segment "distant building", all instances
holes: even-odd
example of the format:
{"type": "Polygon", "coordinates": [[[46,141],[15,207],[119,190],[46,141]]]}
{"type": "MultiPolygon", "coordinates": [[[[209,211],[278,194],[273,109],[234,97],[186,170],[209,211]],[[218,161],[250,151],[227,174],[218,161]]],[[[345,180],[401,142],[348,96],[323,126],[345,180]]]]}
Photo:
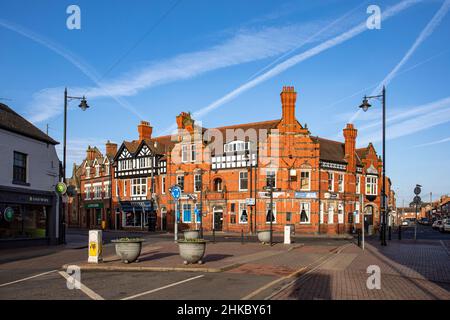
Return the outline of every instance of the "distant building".
{"type": "Polygon", "coordinates": [[[60,178],[60,163],[55,148],[58,143],[40,130],[5,104],[0,103],[0,247],[4,247],[34,244],[56,244],[60,238],[61,229],[60,224],[62,220],[59,197],[55,192],[55,187],[60,178]]]}

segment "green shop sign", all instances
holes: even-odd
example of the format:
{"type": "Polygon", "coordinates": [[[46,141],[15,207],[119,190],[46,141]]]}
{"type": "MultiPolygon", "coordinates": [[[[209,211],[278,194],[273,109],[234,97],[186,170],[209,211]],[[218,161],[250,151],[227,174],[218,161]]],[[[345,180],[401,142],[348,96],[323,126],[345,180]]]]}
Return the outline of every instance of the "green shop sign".
{"type": "Polygon", "coordinates": [[[65,183],[64,182],[60,182],[56,185],[55,189],[57,193],[62,195],[66,193],[67,189],[67,187],[65,183]]]}
{"type": "Polygon", "coordinates": [[[92,208],[103,208],[103,203],[88,203],[90,204],[85,204],[85,208],[89,209],[92,208]]]}
{"type": "Polygon", "coordinates": [[[4,218],[7,222],[11,222],[13,220],[14,214],[14,209],[10,207],[7,207],[4,211],[4,218]]]}

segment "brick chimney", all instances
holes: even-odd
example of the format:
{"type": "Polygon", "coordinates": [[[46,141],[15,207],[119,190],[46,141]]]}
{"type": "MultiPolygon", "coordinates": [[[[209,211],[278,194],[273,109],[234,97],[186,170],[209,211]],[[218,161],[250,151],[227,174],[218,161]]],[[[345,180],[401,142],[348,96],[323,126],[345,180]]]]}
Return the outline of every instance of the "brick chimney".
{"type": "Polygon", "coordinates": [[[181,112],[176,118],[177,128],[180,129],[185,129],[191,133],[194,131],[194,125],[195,121],[192,118],[190,113],[185,112],[181,112]]]}
{"type": "Polygon", "coordinates": [[[105,145],[105,149],[106,153],[107,156],[114,157],[117,152],[117,144],[113,143],[108,140],[105,145]]]}
{"type": "Polygon", "coordinates": [[[345,158],[347,159],[348,165],[348,171],[355,172],[356,170],[356,162],[355,149],[356,143],[357,131],[354,127],[353,124],[347,124],[345,129],[343,129],[343,133],[345,140],[345,158]]]}
{"type": "Polygon", "coordinates": [[[152,131],[152,127],[151,127],[149,122],[145,121],[141,121],[139,125],[138,124],[139,141],[146,139],[151,139],[152,131]]]}
{"type": "Polygon", "coordinates": [[[95,159],[95,155],[96,153],[94,148],[90,147],[90,145],[89,145],[87,150],[86,153],[86,159],[89,160],[93,160],[95,159]]]}
{"type": "Polygon", "coordinates": [[[295,110],[295,106],[297,94],[295,91],[293,86],[284,86],[282,91],[280,94],[282,106],[282,121],[287,125],[296,125],[295,110]]]}

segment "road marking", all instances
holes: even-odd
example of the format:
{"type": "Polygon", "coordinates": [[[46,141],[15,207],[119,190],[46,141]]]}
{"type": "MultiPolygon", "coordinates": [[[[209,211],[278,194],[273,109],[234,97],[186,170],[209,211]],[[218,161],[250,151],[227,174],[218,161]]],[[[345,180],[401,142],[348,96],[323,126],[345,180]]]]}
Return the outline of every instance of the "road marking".
{"type": "Polygon", "coordinates": [[[14,281],[2,284],[0,284],[0,287],[2,287],[17,283],[25,281],[31,279],[35,278],[48,274],[59,271],[57,270],[52,270],[50,271],[44,272],[39,274],[28,277],[14,281]]]}
{"type": "Polygon", "coordinates": [[[174,283],[158,288],[154,289],[144,292],[131,296],[124,298],[120,299],[123,300],[128,300],[132,299],[149,294],[171,287],[184,283],[190,281],[203,277],[204,277],[204,275],[201,275],[197,276],[190,278],[174,283]]]}
{"type": "Polygon", "coordinates": [[[443,241],[444,240],[440,240],[440,243],[443,247],[449,256],[450,256],[450,251],[449,250],[443,241]]]}
{"type": "MultiPolygon", "coordinates": [[[[73,278],[72,279],[72,281],[75,281],[75,285],[76,287],[79,283],[80,290],[84,293],[89,297],[94,300],[105,300],[105,299],[83,284],[77,280],[73,278]]],[[[66,279],[67,279],[71,278],[71,276],[65,272],[63,271],[59,271],[59,274],[65,278],[66,279]]]]}
{"type": "MultiPolygon", "coordinates": [[[[299,269],[288,275],[275,280],[252,292],[246,296],[240,299],[243,300],[248,300],[252,298],[258,294],[271,287],[278,283],[291,278],[301,273],[309,267],[314,264],[324,259],[324,261],[314,268],[304,274],[306,275],[316,269],[335,256],[334,254],[330,256],[327,255],[320,258],[306,266],[299,269]]],[[[290,282],[279,290],[265,299],[266,300],[270,299],[271,297],[285,289],[290,285],[299,279],[299,278],[290,282]]],[[[351,242],[341,247],[336,253],[338,253],[351,244],[351,242]]]]}

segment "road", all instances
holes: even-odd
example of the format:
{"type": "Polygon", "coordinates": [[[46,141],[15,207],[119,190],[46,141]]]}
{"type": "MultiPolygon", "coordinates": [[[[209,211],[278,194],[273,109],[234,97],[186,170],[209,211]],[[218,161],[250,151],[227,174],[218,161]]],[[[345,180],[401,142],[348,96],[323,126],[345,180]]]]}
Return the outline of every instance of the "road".
{"type": "MultiPolygon", "coordinates": [[[[20,250],[16,253],[10,251],[4,258],[0,259],[0,299],[163,299],[188,299],[192,300],[201,299],[230,299],[255,298],[262,299],[270,295],[289,279],[287,275],[271,269],[263,270],[258,266],[270,264],[270,258],[263,258],[259,261],[254,261],[245,268],[238,268],[219,273],[185,272],[82,272],[81,277],[82,289],[69,290],[67,286],[66,273],[62,272],[61,266],[68,263],[86,259],[87,251],[82,242],[87,240],[87,232],[82,230],[68,232],[68,246],[55,248],[43,248],[27,250],[20,250]],[[71,239],[80,244],[80,247],[71,243],[71,239]]],[[[330,250],[348,244],[350,240],[316,239],[306,239],[312,248],[327,248],[315,252],[307,253],[296,261],[292,261],[289,255],[277,258],[286,260],[282,263],[296,266],[300,269],[307,266],[311,267],[321,263],[328,258],[330,250]]],[[[167,234],[159,234],[137,233],[132,235],[128,233],[127,236],[140,236],[150,240],[154,239],[160,241],[173,241],[173,235],[167,234]]],[[[216,235],[216,241],[226,241],[241,242],[241,236],[233,237],[225,235],[216,235]]],[[[105,243],[124,234],[113,232],[104,232],[105,243]]],[[[114,254],[114,246],[107,243],[104,247],[104,255],[114,254]]],[[[256,241],[256,237],[244,237],[244,241],[256,241]]]]}
{"type": "MultiPolygon", "coordinates": [[[[418,224],[417,227],[417,239],[422,240],[450,240],[450,233],[442,233],[437,230],[433,230],[431,226],[422,225],[418,224]]],[[[402,239],[414,239],[414,230],[415,228],[413,224],[412,226],[402,227],[402,239]]],[[[392,237],[395,237],[395,239],[398,239],[398,233],[396,229],[392,234],[392,237]]]]}

